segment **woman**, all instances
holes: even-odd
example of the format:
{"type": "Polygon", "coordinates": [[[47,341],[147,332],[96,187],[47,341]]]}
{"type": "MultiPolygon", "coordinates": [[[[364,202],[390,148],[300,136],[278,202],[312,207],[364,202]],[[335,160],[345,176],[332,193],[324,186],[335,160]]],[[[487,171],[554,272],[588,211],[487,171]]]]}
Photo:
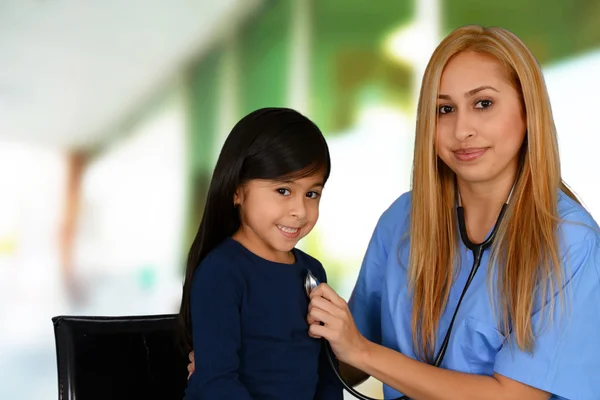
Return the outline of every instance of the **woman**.
{"type": "Polygon", "coordinates": [[[310,336],[327,338],[347,377],[350,366],[383,382],[385,398],[395,398],[403,394],[416,399],[600,399],[600,380],[595,376],[600,369],[600,243],[597,225],[561,179],[557,139],[542,73],[532,54],[517,37],[503,29],[468,26],[452,32],[436,49],[425,72],[419,105],[414,158],[413,191],[400,197],[380,218],[370,243],[349,305],[324,283],[311,293],[308,317],[310,336]],[[467,281],[471,281],[457,311],[447,345],[443,343],[467,281]],[[494,239],[490,251],[473,244],[485,242],[487,238],[494,239]],[[480,272],[469,278],[478,261],[481,265],[480,272]],[[432,366],[446,347],[440,366],[432,366]]]}
{"type": "Polygon", "coordinates": [[[342,375],[353,385],[371,375],[384,383],[385,399],[406,395],[415,399],[600,399],[600,380],[595,379],[600,367],[600,343],[595,334],[600,331],[600,238],[597,225],[561,179],[557,139],[542,73],[533,55],[517,37],[503,29],[468,26],[453,31],[436,49],[424,74],[416,131],[412,191],[399,197],[381,217],[374,232],[348,305],[325,283],[313,290],[307,318],[311,337],[327,339],[341,364],[342,375]]]}

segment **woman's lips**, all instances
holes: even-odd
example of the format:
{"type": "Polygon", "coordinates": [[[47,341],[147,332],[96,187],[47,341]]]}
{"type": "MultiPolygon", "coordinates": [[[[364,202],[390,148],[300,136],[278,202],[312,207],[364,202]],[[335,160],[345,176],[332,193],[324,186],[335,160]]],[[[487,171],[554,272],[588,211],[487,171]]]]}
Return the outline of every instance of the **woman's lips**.
{"type": "Polygon", "coordinates": [[[470,148],[464,149],[457,150],[453,152],[456,158],[460,161],[474,161],[480,157],[486,152],[488,148],[470,148]]]}

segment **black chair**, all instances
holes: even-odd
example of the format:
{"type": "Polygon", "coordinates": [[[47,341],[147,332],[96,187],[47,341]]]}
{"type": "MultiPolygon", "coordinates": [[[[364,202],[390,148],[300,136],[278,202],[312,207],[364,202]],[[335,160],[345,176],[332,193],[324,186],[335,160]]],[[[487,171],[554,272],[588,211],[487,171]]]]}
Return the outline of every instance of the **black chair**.
{"type": "Polygon", "coordinates": [[[187,356],[181,352],[176,339],[177,315],[151,315],[145,316],[111,317],[98,317],[58,316],[53,318],[57,357],[59,400],[180,400],[184,398],[187,381],[187,356]]]}

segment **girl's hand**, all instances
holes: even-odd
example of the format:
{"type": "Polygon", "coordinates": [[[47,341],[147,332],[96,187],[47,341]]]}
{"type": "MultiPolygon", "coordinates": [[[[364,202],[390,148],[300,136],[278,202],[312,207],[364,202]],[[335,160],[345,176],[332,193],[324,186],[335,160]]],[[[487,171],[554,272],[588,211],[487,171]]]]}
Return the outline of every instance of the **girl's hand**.
{"type": "Polygon", "coordinates": [[[188,381],[190,377],[195,370],[194,351],[191,351],[189,354],[190,365],[189,363],[187,367],[188,373],[188,381]]]}
{"type": "Polygon", "coordinates": [[[316,338],[325,338],[330,344],[338,360],[351,365],[356,365],[357,361],[364,355],[368,342],[360,333],[357,329],[347,304],[333,289],[323,282],[311,292],[308,310],[307,320],[309,324],[309,336],[316,338]]]}

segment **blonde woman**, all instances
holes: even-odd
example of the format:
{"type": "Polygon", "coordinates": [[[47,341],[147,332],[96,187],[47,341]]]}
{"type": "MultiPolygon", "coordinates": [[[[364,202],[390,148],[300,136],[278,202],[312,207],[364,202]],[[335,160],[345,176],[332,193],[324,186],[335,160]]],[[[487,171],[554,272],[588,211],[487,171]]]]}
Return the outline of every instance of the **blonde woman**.
{"type": "MultiPolygon", "coordinates": [[[[340,371],[350,386],[372,376],[383,382],[385,399],[412,398],[421,400],[568,399],[575,400],[600,399],[600,256],[599,227],[561,179],[557,139],[548,96],[540,68],[530,51],[517,37],[504,29],[467,26],[450,33],[435,50],[424,75],[418,110],[412,191],[399,197],[380,218],[372,237],[354,290],[348,304],[324,283],[312,291],[307,318],[311,337],[326,339],[340,362],[340,371]]],[[[194,371],[192,354],[189,370],[194,371]]]]}
{"type": "Polygon", "coordinates": [[[597,224],[561,180],[557,138],[542,73],[532,54],[516,36],[502,29],[467,26],[452,32],[436,49],[425,72],[418,109],[412,191],[399,197],[380,218],[370,243],[349,305],[324,283],[312,292],[308,316],[311,336],[326,339],[342,364],[342,374],[351,381],[348,364],[361,379],[371,375],[384,383],[385,399],[407,396],[416,399],[600,399],[600,238],[597,224]]]}

